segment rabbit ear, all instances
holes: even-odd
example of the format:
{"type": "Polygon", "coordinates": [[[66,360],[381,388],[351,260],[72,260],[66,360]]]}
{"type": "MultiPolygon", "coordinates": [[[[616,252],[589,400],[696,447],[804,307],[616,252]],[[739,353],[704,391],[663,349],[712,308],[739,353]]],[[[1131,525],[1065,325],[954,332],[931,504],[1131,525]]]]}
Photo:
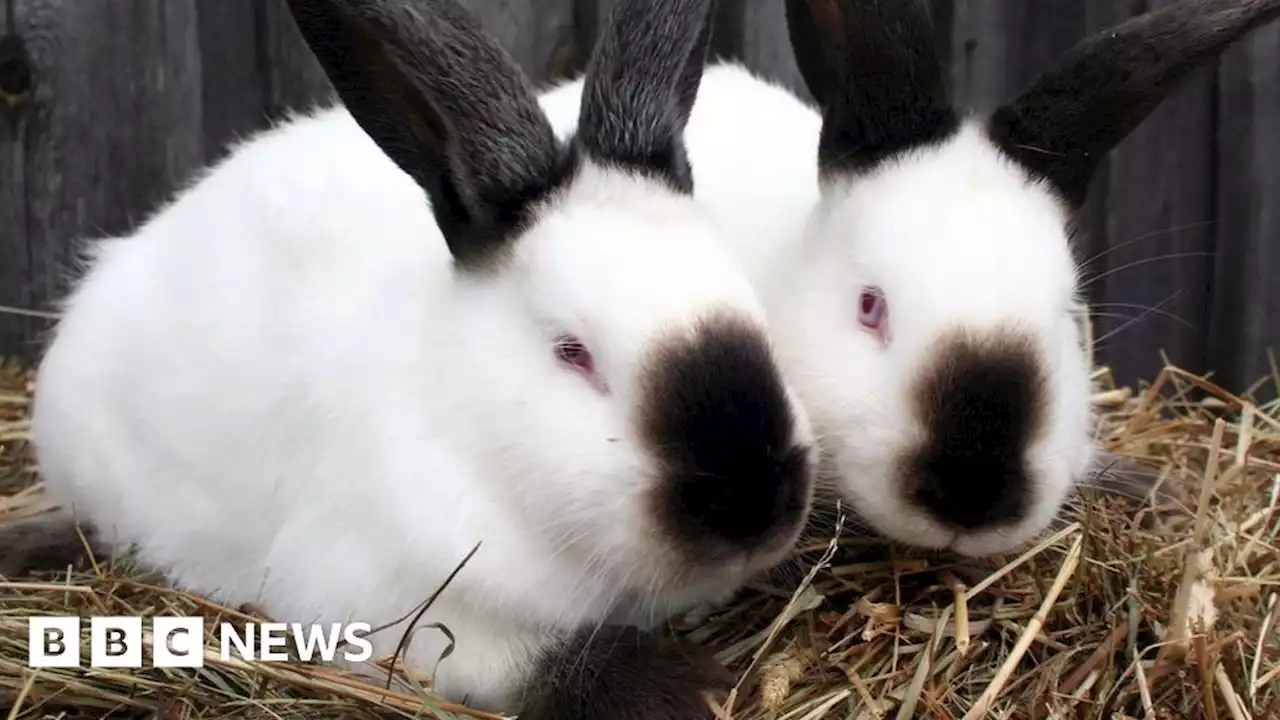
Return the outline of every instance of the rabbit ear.
{"type": "Polygon", "coordinates": [[[653,177],[684,193],[692,194],[692,174],[686,158],[683,136],[705,67],[712,24],[713,0],[621,0],[612,7],[603,32],[586,69],[577,141],[584,152],[599,162],[620,166],[653,177]]]}
{"type": "Polygon", "coordinates": [[[477,20],[452,0],[288,0],[301,34],[316,56],[351,115],[391,159],[427,192],[440,229],[459,267],[470,268],[491,261],[528,219],[533,206],[559,185],[566,173],[559,145],[526,77],[506,51],[482,29],[477,20]]]}
{"type": "Polygon", "coordinates": [[[1101,159],[1133,131],[1192,70],[1215,57],[1248,32],[1280,15],[1280,0],[1186,0],[1140,15],[1078,43],[1053,69],[1042,76],[1012,102],[997,109],[988,122],[992,139],[1033,173],[1048,180],[1073,207],[1080,207],[1086,198],[1090,181],[1101,159]]]}
{"type": "Polygon", "coordinates": [[[823,108],[823,125],[818,160],[822,172],[866,172],[893,155],[949,137],[959,127],[959,117],[948,100],[941,66],[933,38],[932,22],[924,0],[785,0],[788,29],[798,66],[808,89],[823,108]]]}

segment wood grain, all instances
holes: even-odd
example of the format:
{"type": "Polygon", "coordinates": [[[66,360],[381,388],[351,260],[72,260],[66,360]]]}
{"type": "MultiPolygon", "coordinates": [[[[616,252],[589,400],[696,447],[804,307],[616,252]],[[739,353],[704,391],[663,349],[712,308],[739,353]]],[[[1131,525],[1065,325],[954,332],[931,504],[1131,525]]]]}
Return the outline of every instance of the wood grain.
{"type": "MultiPolygon", "coordinates": [[[[1205,65],[1175,91],[1113,152],[1099,174],[1106,189],[1104,232],[1091,245],[1087,274],[1095,279],[1088,285],[1096,312],[1095,332],[1102,342],[1098,355],[1110,364],[1121,382],[1129,383],[1158,374],[1163,364],[1162,353],[1172,362],[1194,373],[1207,372],[1206,359],[1214,211],[1214,65],[1205,65]]],[[[1094,28],[1111,25],[1132,15],[1120,3],[1095,0],[1094,28]]],[[[1170,4],[1170,0],[1146,3],[1152,8],[1170,4]]]]}
{"type": "Polygon", "coordinates": [[[206,161],[213,162],[224,155],[230,143],[261,129],[295,111],[301,111],[333,100],[331,86],[315,58],[300,36],[283,0],[196,0],[198,9],[202,76],[203,114],[206,161]]]}
{"type": "Polygon", "coordinates": [[[784,2],[768,0],[748,0],[744,3],[745,9],[744,31],[745,35],[742,47],[742,60],[745,65],[770,80],[787,86],[808,102],[812,102],[812,97],[804,83],[797,67],[785,21],[784,2]]]}
{"type": "MultiPolygon", "coordinates": [[[[8,3],[0,23],[8,45],[23,48],[31,72],[31,88],[24,98],[0,106],[0,184],[5,186],[0,216],[0,304],[46,312],[65,289],[75,246],[96,237],[126,232],[155,209],[202,159],[199,47],[194,0],[112,0],[108,2],[56,2],[52,0],[19,0],[8,3]]],[[[47,322],[0,312],[0,350],[33,357],[47,322]]]]}
{"type": "MultiPolygon", "coordinates": [[[[1259,30],[1223,56],[1218,77],[1218,126],[1215,254],[1211,289],[1212,301],[1208,347],[1209,363],[1226,387],[1241,388],[1271,371],[1267,350],[1280,351],[1280,221],[1280,23],[1259,30]]],[[[1274,382],[1265,396],[1275,398],[1274,382]]]]}

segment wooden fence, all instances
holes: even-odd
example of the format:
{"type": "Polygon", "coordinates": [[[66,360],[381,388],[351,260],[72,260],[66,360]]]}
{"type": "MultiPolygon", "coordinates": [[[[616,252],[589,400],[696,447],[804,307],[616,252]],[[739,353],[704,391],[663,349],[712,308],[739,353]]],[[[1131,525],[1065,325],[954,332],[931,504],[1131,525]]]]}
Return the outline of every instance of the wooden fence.
{"type": "MultiPolygon", "coordinates": [[[[305,106],[327,95],[327,82],[299,40],[281,0],[0,0],[0,307],[0,353],[35,359],[53,302],[65,288],[73,244],[85,237],[127,232],[200,165],[220,156],[229,140],[261,127],[288,109],[305,106]]],[[[1221,383],[1239,390],[1269,371],[1268,353],[1280,335],[1280,234],[1280,23],[1255,33],[1216,64],[1202,70],[1123,144],[1097,176],[1079,249],[1099,319],[1100,359],[1116,368],[1123,382],[1155,375],[1162,355],[1192,371],[1213,370],[1221,383]]],[[[1158,2],[1134,0],[932,0],[954,96],[977,109],[986,109],[1030,80],[1080,37],[1158,2]]],[[[467,0],[537,82],[580,71],[609,0],[467,0]]],[[[714,44],[715,55],[739,59],[768,76],[800,89],[779,0],[721,0],[714,44]]]]}

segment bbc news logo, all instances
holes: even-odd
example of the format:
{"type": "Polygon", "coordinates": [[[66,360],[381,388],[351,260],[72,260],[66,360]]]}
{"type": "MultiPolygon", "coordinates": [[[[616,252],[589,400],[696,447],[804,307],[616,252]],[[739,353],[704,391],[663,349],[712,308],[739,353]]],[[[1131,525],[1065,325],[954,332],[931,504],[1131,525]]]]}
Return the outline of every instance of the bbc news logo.
{"type": "MultiPolygon", "coordinates": [[[[288,650],[290,644],[299,659],[332,662],[340,653],[347,662],[364,662],[372,656],[373,646],[366,637],[371,631],[368,623],[313,625],[268,622],[259,624],[248,623],[242,628],[229,623],[219,624],[219,657],[225,661],[235,659],[248,661],[279,662],[291,660],[288,650]]],[[[141,668],[143,664],[142,650],[147,641],[142,618],[122,616],[89,617],[90,668],[141,668]]],[[[150,636],[152,667],[195,668],[203,667],[206,655],[204,617],[162,616],[152,618],[150,636]]],[[[29,617],[29,666],[33,668],[80,667],[82,661],[81,646],[83,618],[72,616],[29,617]]]]}

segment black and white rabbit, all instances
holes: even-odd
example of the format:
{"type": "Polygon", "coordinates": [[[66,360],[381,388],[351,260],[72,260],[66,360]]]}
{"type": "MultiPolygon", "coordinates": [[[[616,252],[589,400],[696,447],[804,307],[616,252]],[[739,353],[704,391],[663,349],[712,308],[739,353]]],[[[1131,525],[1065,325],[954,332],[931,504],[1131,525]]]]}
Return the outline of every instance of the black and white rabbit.
{"type": "MultiPolygon", "coordinates": [[[[449,630],[415,632],[405,663],[431,673],[443,697],[526,718],[690,718],[710,716],[699,692],[721,682],[714,667],[645,633],[654,622],[719,596],[784,558],[801,529],[811,498],[814,452],[808,420],[776,365],[761,302],[706,209],[696,204],[681,135],[701,77],[709,34],[709,0],[621,0],[589,64],[577,132],[557,138],[528,82],[506,52],[454,0],[289,0],[298,25],[343,102],[253,136],[129,236],[95,241],[37,373],[33,428],[38,465],[49,493],[113,551],[128,547],[179,586],[229,604],[251,602],[283,621],[387,623],[408,613],[436,590],[478,542],[479,550],[421,620],[449,630]],[[598,627],[609,617],[635,625],[598,627]]],[[[375,655],[390,654],[404,631],[403,623],[373,636],[375,655]]]]}
{"type": "MultiPolygon", "coordinates": [[[[1082,41],[1018,96],[986,118],[958,109],[948,100],[924,0],[786,0],[787,20],[799,68],[820,109],[735,64],[712,66],[704,76],[686,133],[698,200],[716,216],[764,300],[782,364],[809,411],[823,453],[824,477],[833,476],[836,491],[876,532],[905,543],[977,556],[1009,550],[1028,541],[1051,522],[1074,487],[1106,465],[1094,441],[1089,376],[1079,320],[1084,312],[1079,265],[1073,255],[1074,216],[1083,203],[1095,167],[1192,71],[1280,13],[1280,0],[1183,0],[1146,12],[1082,41]]],[[[562,84],[542,99],[557,128],[573,128],[581,81],[562,84]]]]}

